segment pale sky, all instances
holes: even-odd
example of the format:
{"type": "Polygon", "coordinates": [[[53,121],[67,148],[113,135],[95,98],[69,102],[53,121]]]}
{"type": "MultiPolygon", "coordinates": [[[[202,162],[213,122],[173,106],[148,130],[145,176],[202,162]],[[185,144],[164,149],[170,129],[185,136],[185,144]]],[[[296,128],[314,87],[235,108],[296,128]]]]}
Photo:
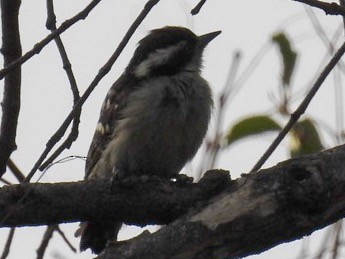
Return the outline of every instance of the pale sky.
{"type": "MultiPolygon", "coordinates": [[[[199,35],[221,29],[223,33],[208,46],[204,56],[204,66],[203,75],[209,81],[216,99],[225,82],[234,51],[239,51],[243,54],[238,73],[241,74],[261,48],[270,41],[272,34],[283,29],[292,40],[294,47],[299,54],[297,71],[293,81],[293,92],[296,97],[295,107],[299,104],[307,86],[313,81],[327,50],[312,27],[304,6],[300,3],[289,0],[234,1],[230,0],[207,1],[199,14],[193,17],[188,13],[199,1],[163,0],[155,6],[136,32],[108,75],[102,80],[83,107],[78,139],[69,150],[65,151],[59,158],[72,155],[85,156],[88,150],[98,117],[101,105],[107,91],[128,64],[138,41],[152,29],[170,25],[187,27],[199,35]]],[[[19,120],[17,140],[18,150],[11,156],[23,172],[27,173],[31,169],[43,150],[47,141],[60,125],[71,109],[72,99],[69,84],[54,42],[52,42],[38,54],[22,66],[22,106],[19,120]]],[[[103,0],[84,21],[80,21],[62,35],[81,94],[83,93],[98,71],[115,49],[129,27],[142,9],[146,1],[140,0],[119,1],[103,0]]],[[[243,116],[274,111],[276,107],[270,96],[277,96],[280,74],[280,61],[277,48],[272,45],[254,72],[228,106],[224,123],[224,131],[234,122],[243,116]]],[[[252,138],[238,143],[222,154],[216,167],[231,170],[232,179],[249,170],[263,153],[276,134],[268,134],[258,138],[252,138]]],[[[20,16],[21,39],[24,53],[31,49],[33,45],[50,33],[45,27],[46,12],[45,1],[22,1],[20,16]]],[[[307,114],[335,129],[334,87],[332,75],[324,84],[307,110],[307,114]]],[[[9,258],[36,258],[35,251],[40,244],[45,227],[17,228],[9,258]]],[[[46,182],[77,181],[82,179],[84,174],[84,160],[74,160],[67,163],[55,165],[44,176],[41,181],[46,182]]],[[[73,254],[62,239],[55,233],[44,258],[90,258],[91,252],[73,254]]],[[[61,0],[54,3],[58,24],[71,17],[84,8],[90,1],[74,0],[75,1],[61,0]]],[[[260,255],[248,257],[257,259],[270,258],[296,258],[301,242],[294,242],[282,245],[260,255]]],[[[331,37],[341,24],[341,17],[327,16],[322,11],[314,10],[328,37],[331,37]]],[[[288,141],[285,140],[264,166],[268,167],[288,158],[288,141]]],[[[78,248],[79,242],[73,235],[78,223],[60,225],[74,246],[78,248]]],[[[198,167],[200,155],[184,169],[184,173],[192,174],[198,167]]],[[[138,229],[125,227],[120,234],[120,238],[128,238],[129,233],[138,233],[138,229]]],[[[0,252],[7,237],[8,229],[0,229],[0,252]]],[[[318,247],[320,236],[312,234],[312,246],[318,247]]],[[[325,145],[330,147],[336,144],[325,134],[325,145]]],[[[14,179],[7,173],[4,177],[9,180],[14,179]]],[[[339,39],[336,46],[342,44],[339,39]]],[[[37,172],[35,180],[41,174],[37,172]]]]}

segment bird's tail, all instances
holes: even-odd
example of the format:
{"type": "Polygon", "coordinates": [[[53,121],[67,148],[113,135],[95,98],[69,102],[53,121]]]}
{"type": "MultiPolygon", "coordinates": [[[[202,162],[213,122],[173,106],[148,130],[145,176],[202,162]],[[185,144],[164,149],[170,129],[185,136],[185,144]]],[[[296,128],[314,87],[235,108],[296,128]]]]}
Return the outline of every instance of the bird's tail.
{"type": "Polygon", "coordinates": [[[120,222],[104,221],[106,222],[81,222],[79,229],[75,233],[75,237],[81,236],[80,245],[80,250],[83,251],[89,248],[91,249],[93,253],[99,254],[105,248],[108,241],[116,241],[118,233],[121,227],[122,223],[120,222]]]}

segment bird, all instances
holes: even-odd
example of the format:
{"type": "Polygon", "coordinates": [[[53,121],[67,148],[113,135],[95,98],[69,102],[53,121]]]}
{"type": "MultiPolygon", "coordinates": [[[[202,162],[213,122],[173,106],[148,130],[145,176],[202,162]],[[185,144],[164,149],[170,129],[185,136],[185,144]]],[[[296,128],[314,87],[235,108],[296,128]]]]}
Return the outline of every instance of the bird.
{"type": "MultiPolygon", "coordinates": [[[[109,181],[115,178],[120,180],[126,178],[146,175],[166,179],[176,178],[185,164],[193,158],[202,143],[207,131],[213,107],[212,91],[208,83],[201,75],[203,51],[208,43],[222,32],[216,31],[198,36],[187,28],[175,26],[167,26],[152,31],[140,41],[128,65],[122,74],[109,90],[101,108],[100,116],[86,160],[85,173],[85,179],[103,179],[109,181]]],[[[82,222],[81,226],[76,235],[81,235],[80,251],[90,248],[92,252],[98,254],[106,247],[108,241],[116,241],[122,222],[96,221],[94,222],[82,222]]]]}

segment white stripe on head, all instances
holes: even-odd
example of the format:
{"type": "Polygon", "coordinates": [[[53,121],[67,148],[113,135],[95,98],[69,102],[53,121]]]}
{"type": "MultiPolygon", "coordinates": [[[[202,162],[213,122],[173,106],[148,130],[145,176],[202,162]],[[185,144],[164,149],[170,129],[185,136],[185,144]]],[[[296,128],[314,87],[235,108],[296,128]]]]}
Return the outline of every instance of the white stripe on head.
{"type": "Polygon", "coordinates": [[[164,48],[158,49],[152,53],[149,54],[147,58],[138,65],[134,71],[134,75],[139,78],[147,76],[151,71],[149,70],[153,67],[156,67],[160,65],[164,65],[170,58],[174,56],[175,53],[186,45],[186,41],[182,41],[174,45],[164,48]]]}

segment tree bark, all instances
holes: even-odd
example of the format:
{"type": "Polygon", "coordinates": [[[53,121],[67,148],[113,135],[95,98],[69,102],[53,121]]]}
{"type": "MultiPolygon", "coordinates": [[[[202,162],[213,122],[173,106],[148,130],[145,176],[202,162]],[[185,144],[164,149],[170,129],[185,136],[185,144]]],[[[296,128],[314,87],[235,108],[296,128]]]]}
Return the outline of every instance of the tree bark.
{"type": "MultiPolygon", "coordinates": [[[[2,108],[2,114],[0,132],[0,177],[5,173],[8,160],[14,150],[16,150],[16,134],[21,102],[20,100],[21,96],[21,67],[16,67],[7,74],[4,81],[3,99],[1,104],[2,108]]],[[[22,51],[19,28],[19,11],[21,3],[21,0],[1,0],[1,12],[2,34],[2,46],[0,51],[4,59],[4,67],[11,63],[22,55],[22,51]]]]}
{"type": "Polygon", "coordinates": [[[241,177],[234,181],[230,181],[227,172],[215,170],[209,173],[197,184],[191,184],[152,179],[137,181],[130,179],[120,183],[109,183],[98,181],[91,181],[72,183],[44,184],[27,184],[0,188],[0,210],[1,226],[13,226],[54,224],[64,222],[111,219],[137,225],[152,224],[169,224],[153,234],[145,233],[128,241],[113,243],[98,257],[101,258],[145,258],[238,258],[262,252],[281,243],[298,239],[345,217],[345,145],[319,153],[283,162],[274,167],[241,177]]]}
{"type": "Polygon", "coordinates": [[[115,257],[120,258],[241,258],[262,252],[279,244],[301,238],[344,217],[345,213],[345,145],[313,155],[290,160],[279,164],[274,167],[244,176],[223,193],[211,199],[205,207],[191,209],[188,214],[178,219],[173,223],[152,234],[143,234],[129,241],[111,244],[98,258],[106,259],[115,257]]]}
{"type": "Polygon", "coordinates": [[[230,185],[230,177],[228,171],[217,170],[208,172],[198,184],[185,182],[176,182],[155,178],[126,179],[120,182],[109,182],[101,180],[91,180],[67,183],[25,183],[17,185],[5,186],[0,189],[0,227],[32,226],[56,224],[69,222],[107,220],[123,221],[128,224],[144,225],[151,224],[167,224],[187,212],[192,207],[203,201],[207,200],[220,192],[230,185]]]}

